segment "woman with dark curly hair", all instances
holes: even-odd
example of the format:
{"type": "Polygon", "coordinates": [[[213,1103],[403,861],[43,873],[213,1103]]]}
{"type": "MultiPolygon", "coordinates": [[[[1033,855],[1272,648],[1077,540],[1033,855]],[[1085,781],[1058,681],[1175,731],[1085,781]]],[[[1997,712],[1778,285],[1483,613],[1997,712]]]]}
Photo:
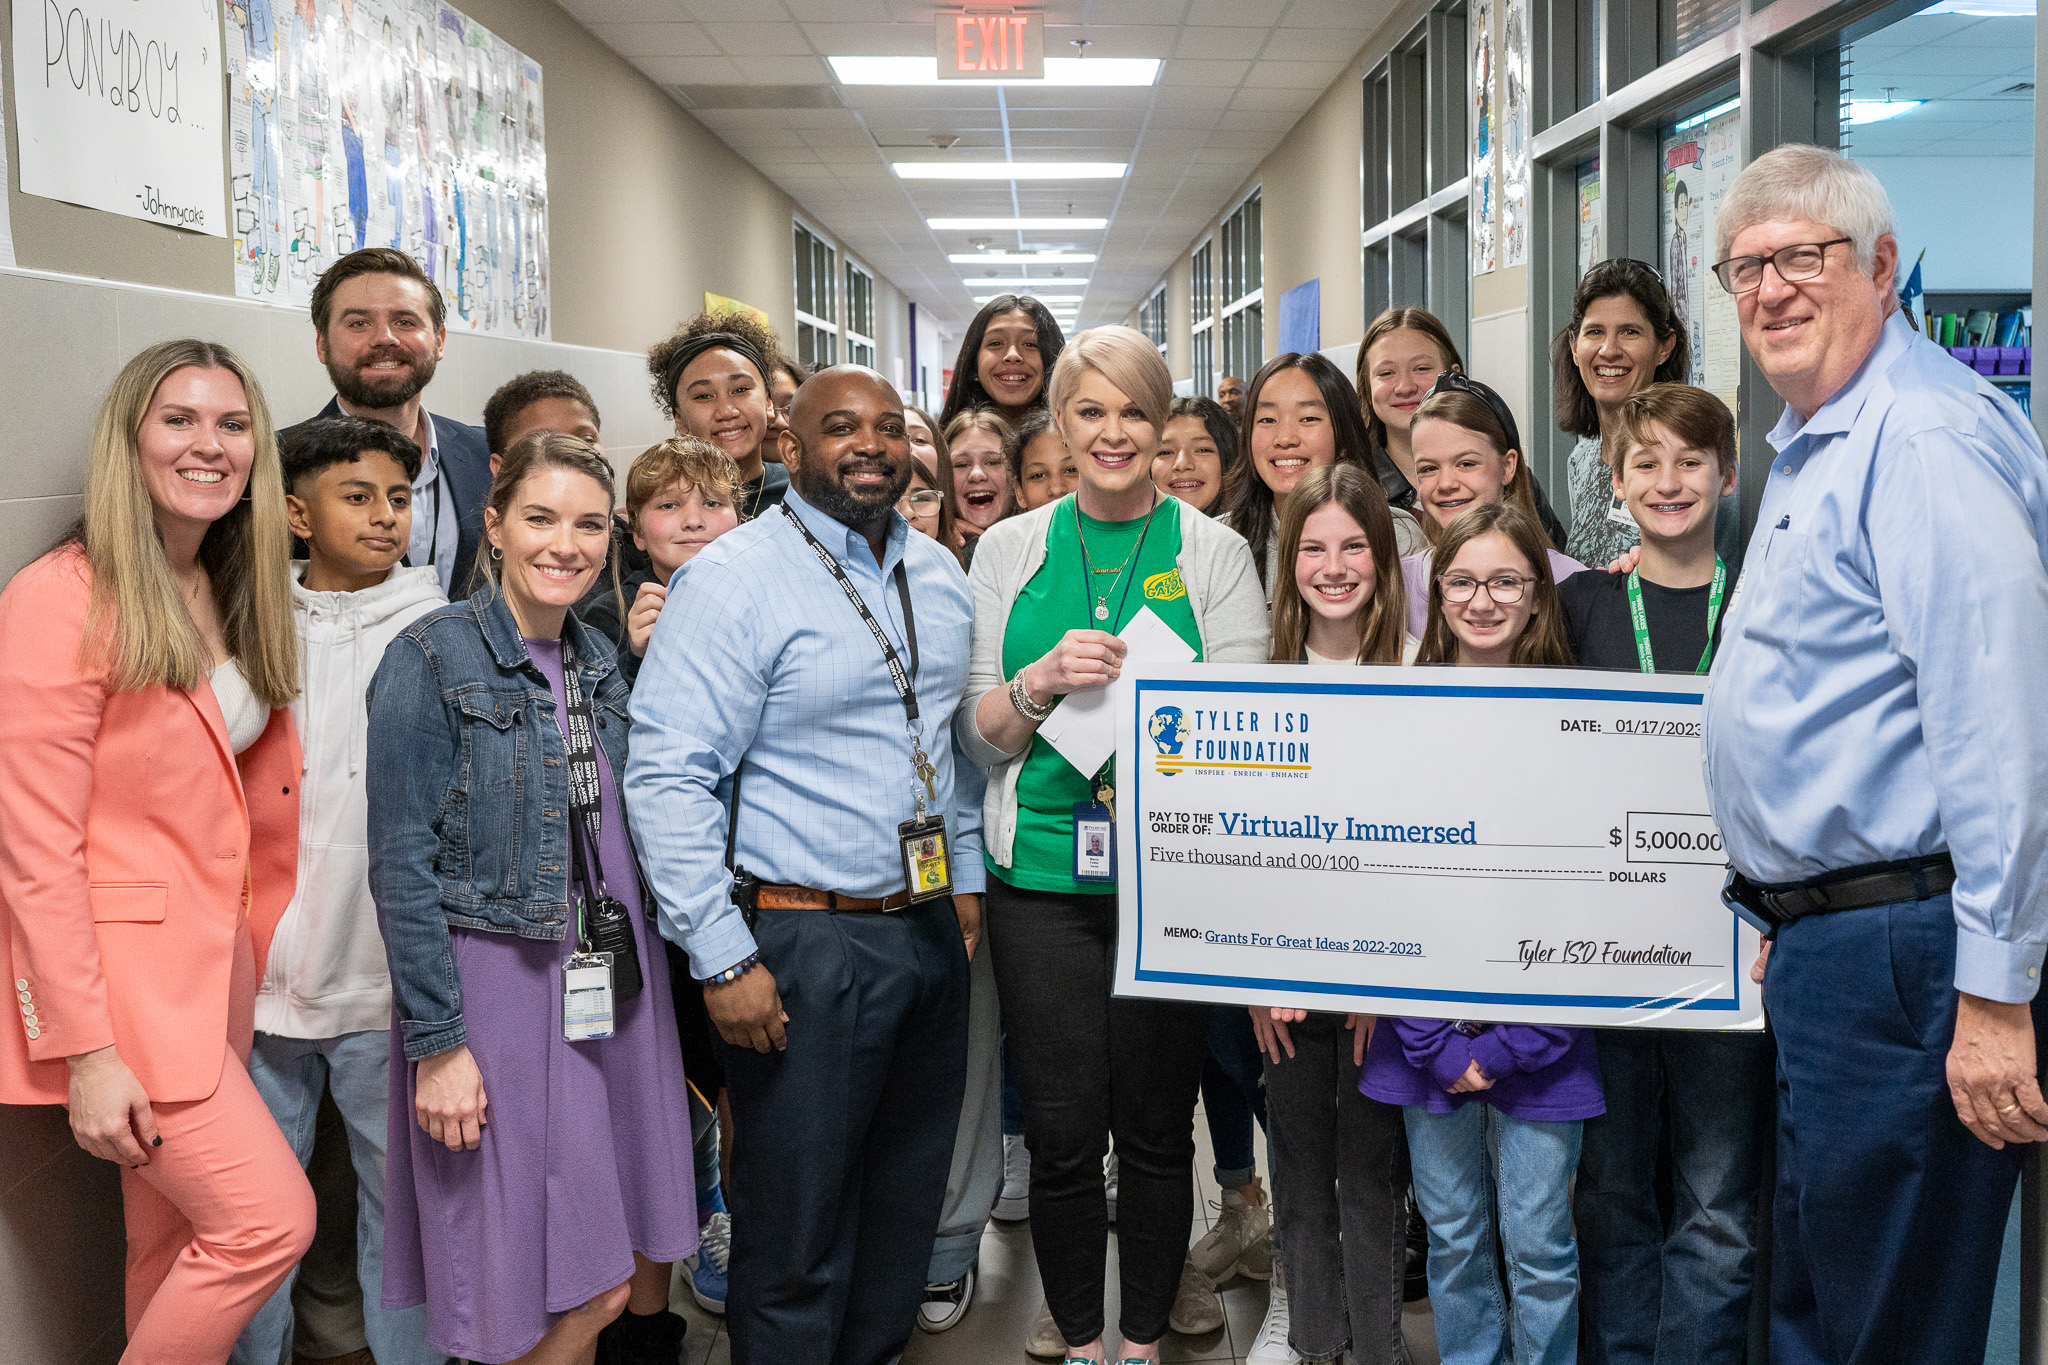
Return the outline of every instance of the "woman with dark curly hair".
{"type": "Polygon", "coordinates": [[[779,464],[764,464],[763,450],[770,428],[772,358],[779,354],[772,331],[751,315],[733,311],[700,314],[647,352],[655,404],[672,419],[679,435],[692,435],[711,442],[731,458],[742,479],[736,501],[742,520],[749,520],[781,502],[789,477],[779,464]]]}

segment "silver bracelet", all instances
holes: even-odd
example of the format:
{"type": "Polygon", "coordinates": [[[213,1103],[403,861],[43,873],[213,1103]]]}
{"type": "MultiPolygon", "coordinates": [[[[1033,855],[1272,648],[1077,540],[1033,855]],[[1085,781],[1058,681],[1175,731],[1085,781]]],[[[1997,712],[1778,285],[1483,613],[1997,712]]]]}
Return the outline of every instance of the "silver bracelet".
{"type": "Polygon", "coordinates": [[[1009,684],[1009,697],[1018,713],[1033,724],[1042,723],[1051,713],[1058,701],[1057,697],[1042,706],[1031,700],[1022,670],[1009,684]]]}

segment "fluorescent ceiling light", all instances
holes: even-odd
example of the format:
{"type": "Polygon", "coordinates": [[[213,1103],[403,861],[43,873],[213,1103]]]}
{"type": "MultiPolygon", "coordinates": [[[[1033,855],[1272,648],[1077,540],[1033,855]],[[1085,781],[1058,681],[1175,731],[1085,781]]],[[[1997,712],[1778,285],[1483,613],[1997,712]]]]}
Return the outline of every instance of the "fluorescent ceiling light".
{"type": "Polygon", "coordinates": [[[1096,254],[1044,252],[1038,253],[1003,252],[980,252],[949,255],[948,260],[954,264],[1042,263],[1055,264],[1088,264],[1097,261],[1096,254]]]}
{"type": "Polygon", "coordinates": [[[1061,86],[1149,86],[1156,83],[1162,63],[1160,59],[1122,58],[1046,58],[1044,79],[962,80],[941,81],[938,76],[936,55],[902,57],[834,56],[827,59],[841,83],[851,85],[908,86],[954,85],[964,87],[982,85],[1061,86]]]}
{"type": "MultiPolygon", "coordinates": [[[[1080,294],[1052,295],[1032,293],[1032,296],[1050,305],[1057,306],[1063,304],[1076,308],[1084,296],[1080,294]]],[[[1002,295],[988,294],[975,296],[972,301],[977,304],[987,304],[1002,295]]],[[[1013,293],[1018,291],[1007,291],[1013,293]]]]}
{"type": "Polygon", "coordinates": [[[928,227],[936,231],[957,230],[979,231],[986,230],[1010,231],[1071,229],[1077,231],[1093,231],[1105,228],[1108,220],[1104,218],[1024,218],[931,218],[927,220],[928,227]]]}
{"type": "Polygon", "coordinates": [[[1737,97],[1677,123],[1674,131],[1683,131],[1709,122],[1740,107],[1741,99],[1737,97]]]}
{"type": "Polygon", "coordinates": [[[1918,100],[1850,100],[1848,107],[1847,122],[1852,125],[1862,125],[1892,120],[1919,107],[1926,101],[1918,100]]]}
{"type": "Polygon", "coordinates": [[[1924,15],[1955,14],[1977,17],[1999,17],[2034,16],[2037,12],[2037,0],[1939,0],[1941,1],[1917,13],[1924,15]]]}
{"type": "Polygon", "coordinates": [[[1121,179],[1127,171],[1127,163],[1091,162],[934,162],[894,162],[894,170],[903,179],[960,180],[1050,180],[1121,179]]]}
{"type": "Polygon", "coordinates": [[[967,287],[1011,287],[1015,290],[1024,290],[1036,287],[1069,288],[1086,286],[1090,281],[1085,278],[1028,279],[972,278],[962,281],[967,287]]]}

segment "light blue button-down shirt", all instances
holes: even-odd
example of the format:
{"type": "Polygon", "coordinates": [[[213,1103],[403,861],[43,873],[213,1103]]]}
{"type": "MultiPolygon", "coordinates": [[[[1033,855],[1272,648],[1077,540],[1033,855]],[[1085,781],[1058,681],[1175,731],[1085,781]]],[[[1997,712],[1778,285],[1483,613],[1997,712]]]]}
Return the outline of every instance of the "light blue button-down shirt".
{"type": "MultiPolygon", "coordinates": [[[[699,979],[718,973],[754,952],[753,938],[732,902],[724,852],[731,776],[744,756],[735,861],[763,881],[795,884],[862,897],[883,897],[905,889],[897,826],[915,815],[917,783],[905,713],[878,644],[830,573],[781,511],[772,511],[716,539],[683,568],[672,582],[633,693],[631,751],[623,788],[642,864],[657,899],[663,932],[689,954],[699,979]]],[[[934,811],[948,816],[955,892],[983,890],[980,775],[955,754],[950,725],[965,688],[972,614],[969,582],[950,553],[894,516],[880,565],[866,539],[789,490],[785,502],[840,563],[908,669],[910,654],[893,572],[905,564],[919,650],[915,686],[925,747],[936,770],[934,811]]]]}
{"type": "Polygon", "coordinates": [[[2010,1003],[2034,997],[2048,928],[2048,600],[2048,461],[2033,429],[2009,400],[1894,316],[1858,374],[1806,422],[1789,408],[1768,439],[1777,452],[1706,699],[1704,746],[1710,800],[1734,867],[1757,882],[1786,883],[1853,866],[1949,851],[1956,865],[1957,989],[2010,1003]]]}

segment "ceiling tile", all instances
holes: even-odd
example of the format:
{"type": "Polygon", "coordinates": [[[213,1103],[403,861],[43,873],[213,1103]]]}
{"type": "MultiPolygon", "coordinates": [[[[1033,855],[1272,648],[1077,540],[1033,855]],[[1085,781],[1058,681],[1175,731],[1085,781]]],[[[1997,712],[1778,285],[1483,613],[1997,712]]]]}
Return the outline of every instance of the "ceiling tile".
{"type": "Polygon", "coordinates": [[[882,24],[893,22],[894,17],[886,0],[783,0],[785,6],[794,18],[807,23],[882,24]]]}
{"type": "Polygon", "coordinates": [[[788,15],[779,0],[679,0],[690,13],[690,17],[707,22],[754,22],[784,20],[788,15]]]}
{"type": "Polygon", "coordinates": [[[1280,28],[1271,33],[1260,56],[1267,59],[1303,61],[1348,61],[1361,45],[1366,35],[1356,28],[1280,28]]]}
{"type": "Polygon", "coordinates": [[[1115,14],[1120,22],[1115,25],[1094,24],[1065,26],[1047,25],[1044,32],[1044,54],[1048,57],[1070,57],[1163,58],[1173,49],[1178,28],[1121,22],[1128,18],[1123,0],[1119,0],[1115,14]],[[1086,39],[1088,45],[1078,52],[1072,45],[1075,39],[1086,39]]]}
{"type": "Polygon", "coordinates": [[[622,55],[629,57],[675,57],[717,55],[720,50],[700,25],[692,23],[622,23],[589,25],[590,31],[622,55]]]}
{"type": "Polygon", "coordinates": [[[1191,0],[1185,22],[1192,26],[1211,26],[1268,28],[1277,23],[1286,7],[1286,0],[1191,0]]]}
{"type": "Polygon", "coordinates": [[[801,27],[795,23],[729,22],[705,23],[704,28],[729,56],[773,56],[809,54],[812,49],[801,27]]]}
{"type": "Polygon", "coordinates": [[[933,44],[933,28],[931,24],[903,24],[891,22],[807,22],[802,27],[813,48],[824,56],[883,56],[930,55],[933,44]]]}
{"type": "Polygon", "coordinates": [[[1393,0],[1292,0],[1279,22],[1282,28],[1343,28],[1358,33],[1362,38],[1386,19],[1394,7],[1393,0]]]}
{"type": "Polygon", "coordinates": [[[1347,64],[1342,61],[1280,61],[1260,60],[1254,64],[1245,84],[1250,88],[1260,87],[1311,91],[1319,95],[1341,74],[1347,64]]]}
{"type": "Polygon", "coordinates": [[[1305,111],[1319,95],[1320,91],[1303,89],[1262,87],[1248,84],[1238,90],[1230,104],[1232,109],[1291,110],[1298,114],[1305,111]]]}
{"type": "Polygon", "coordinates": [[[667,57],[637,59],[634,63],[659,83],[666,85],[720,84],[739,84],[742,80],[740,70],[730,58],[719,56],[667,57]]]}
{"type": "Polygon", "coordinates": [[[679,0],[563,0],[563,8],[587,27],[592,25],[637,22],[678,22],[687,20],[691,17],[679,0]]]}
{"type": "Polygon", "coordinates": [[[1182,87],[1197,86],[1218,87],[1235,87],[1244,77],[1251,67],[1250,60],[1196,60],[1176,58],[1167,62],[1163,74],[1163,81],[1170,86],[1182,87]]]}
{"type": "Polygon", "coordinates": [[[749,84],[798,86],[810,84],[830,85],[831,76],[824,62],[815,56],[759,56],[742,54],[732,58],[749,84]]]}

